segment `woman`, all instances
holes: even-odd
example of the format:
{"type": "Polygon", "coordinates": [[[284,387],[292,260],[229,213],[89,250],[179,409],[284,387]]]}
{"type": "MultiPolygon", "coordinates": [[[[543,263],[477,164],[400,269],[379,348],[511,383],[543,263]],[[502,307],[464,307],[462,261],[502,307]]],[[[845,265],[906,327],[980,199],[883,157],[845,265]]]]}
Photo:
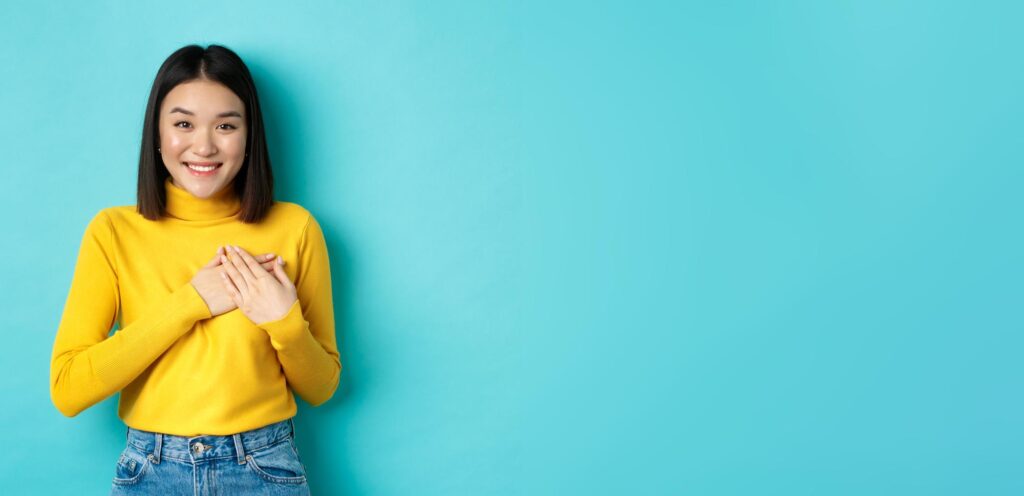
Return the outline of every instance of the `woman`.
{"type": "Polygon", "coordinates": [[[56,407],[69,418],[119,391],[119,416],[127,426],[127,445],[116,465],[112,494],[309,494],[305,471],[294,442],[295,392],[313,407],[326,402],[337,388],[341,367],[336,343],[328,253],[320,225],[306,209],[294,203],[274,202],[272,173],[256,89],[246,65],[226,47],[190,45],[177,50],[162,64],[151,90],[144,122],[139,170],[137,206],[106,207],[92,218],[83,237],[71,286],[55,340],[51,366],[51,397],[56,407]],[[116,322],[119,329],[107,337],[116,322]]]}

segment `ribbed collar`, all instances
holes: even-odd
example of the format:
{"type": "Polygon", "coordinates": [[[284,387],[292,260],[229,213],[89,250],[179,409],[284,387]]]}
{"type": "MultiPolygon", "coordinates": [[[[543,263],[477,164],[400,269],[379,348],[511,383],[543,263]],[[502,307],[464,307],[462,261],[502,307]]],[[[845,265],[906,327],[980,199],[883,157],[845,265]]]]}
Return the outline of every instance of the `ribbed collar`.
{"type": "Polygon", "coordinates": [[[238,214],[241,209],[241,202],[235,193],[233,184],[230,184],[211,197],[204,199],[193,196],[190,192],[174,185],[169,176],[165,179],[166,202],[166,214],[177,219],[191,221],[214,220],[232,217],[238,214]]]}

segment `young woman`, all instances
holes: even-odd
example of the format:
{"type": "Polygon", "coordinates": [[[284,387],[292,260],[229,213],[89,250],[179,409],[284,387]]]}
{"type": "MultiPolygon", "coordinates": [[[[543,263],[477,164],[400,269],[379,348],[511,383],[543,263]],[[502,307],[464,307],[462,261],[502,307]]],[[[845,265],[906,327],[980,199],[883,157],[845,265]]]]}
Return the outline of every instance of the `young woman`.
{"type": "Polygon", "coordinates": [[[244,61],[226,47],[189,45],[176,51],[161,65],[151,90],[142,133],[137,205],[108,207],[97,213],[85,228],[71,285],[54,344],[51,366],[51,398],[58,410],[70,417],[120,391],[119,416],[127,426],[127,444],[116,465],[112,494],[308,494],[305,470],[294,441],[295,393],[314,407],[330,399],[338,385],[341,367],[336,343],[328,253],[321,228],[309,211],[294,203],[274,201],[272,171],[256,89],[244,61]]]}

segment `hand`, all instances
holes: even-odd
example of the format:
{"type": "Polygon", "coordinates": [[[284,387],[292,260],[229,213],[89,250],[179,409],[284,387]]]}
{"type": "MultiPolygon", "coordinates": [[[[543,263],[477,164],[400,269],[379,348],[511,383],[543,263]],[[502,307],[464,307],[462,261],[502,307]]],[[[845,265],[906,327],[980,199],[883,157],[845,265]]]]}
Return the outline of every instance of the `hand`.
{"type": "MultiPolygon", "coordinates": [[[[225,289],[220,276],[224,271],[222,265],[223,247],[221,247],[211,261],[198,270],[194,277],[190,281],[209,308],[212,317],[231,311],[237,307],[234,301],[225,289]]],[[[274,264],[275,254],[270,253],[257,257],[264,261],[262,266],[271,271],[274,264]]]]}
{"type": "Polygon", "coordinates": [[[273,264],[273,268],[268,272],[247,251],[232,245],[227,248],[228,254],[222,258],[226,271],[222,277],[224,286],[238,308],[256,325],[280,319],[286,315],[297,299],[297,290],[283,269],[283,260],[278,264],[273,264]]]}

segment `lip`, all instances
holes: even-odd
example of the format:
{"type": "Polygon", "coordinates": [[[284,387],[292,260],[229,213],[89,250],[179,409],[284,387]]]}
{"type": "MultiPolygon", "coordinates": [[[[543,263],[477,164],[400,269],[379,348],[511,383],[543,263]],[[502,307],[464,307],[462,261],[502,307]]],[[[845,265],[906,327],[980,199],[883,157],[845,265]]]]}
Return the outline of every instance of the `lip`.
{"type": "Polygon", "coordinates": [[[212,162],[200,163],[202,162],[182,162],[182,164],[191,175],[199,177],[212,176],[217,174],[222,163],[212,162]],[[215,168],[211,170],[207,171],[197,171],[188,166],[189,164],[201,166],[215,166],[215,168]]]}

